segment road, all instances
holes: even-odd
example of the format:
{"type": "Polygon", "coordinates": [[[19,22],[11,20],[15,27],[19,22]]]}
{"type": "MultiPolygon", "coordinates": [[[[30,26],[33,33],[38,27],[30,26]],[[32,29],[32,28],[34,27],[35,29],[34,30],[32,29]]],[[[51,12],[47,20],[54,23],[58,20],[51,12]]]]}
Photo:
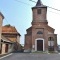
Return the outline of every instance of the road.
{"type": "Polygon", "coordinates": [[[34,53],[13,53],[13,54],[7,57],[0,59],[1,60],[60,60],[60,54],[46,54],[34,53]]]}

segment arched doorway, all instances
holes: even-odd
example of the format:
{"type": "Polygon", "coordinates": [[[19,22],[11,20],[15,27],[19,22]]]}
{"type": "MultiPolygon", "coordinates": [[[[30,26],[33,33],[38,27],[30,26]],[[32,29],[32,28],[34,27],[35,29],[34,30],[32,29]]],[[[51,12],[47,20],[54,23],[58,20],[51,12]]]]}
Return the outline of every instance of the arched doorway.
{"type": "Polygon", "coordinates": [[[44,39],[42,38],[37,38],[35,41],[35,51],[44,51],[44,39]]]}

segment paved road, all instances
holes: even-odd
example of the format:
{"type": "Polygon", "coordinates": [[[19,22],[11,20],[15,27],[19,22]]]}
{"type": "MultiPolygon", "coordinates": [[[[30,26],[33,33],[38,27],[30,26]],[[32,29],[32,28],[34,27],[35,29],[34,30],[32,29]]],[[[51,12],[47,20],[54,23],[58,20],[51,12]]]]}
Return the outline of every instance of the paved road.
{"type": "Polygon", "coordinates": [[[60,60],[60,55],[58,54],[43,54],[37,53],[39,54],[35,53],[13,53],[13,54],[9,56],[2,59],[0,59],[1,60],[60,60]]]}

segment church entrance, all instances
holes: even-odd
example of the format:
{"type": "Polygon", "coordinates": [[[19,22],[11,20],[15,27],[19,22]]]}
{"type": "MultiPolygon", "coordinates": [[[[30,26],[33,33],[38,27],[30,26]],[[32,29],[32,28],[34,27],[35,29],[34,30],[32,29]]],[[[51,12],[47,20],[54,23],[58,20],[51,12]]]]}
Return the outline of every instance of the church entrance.
{"type": "Polygon", "coordinates": [[[37,51],[43,51],[43,40],[37,40],[37,51]]]}
{"type": "Polygon", "coordinates": [[[35,51],[44,51],[44,39],[40,38],[37,38],[35,41],[35,51]]]}

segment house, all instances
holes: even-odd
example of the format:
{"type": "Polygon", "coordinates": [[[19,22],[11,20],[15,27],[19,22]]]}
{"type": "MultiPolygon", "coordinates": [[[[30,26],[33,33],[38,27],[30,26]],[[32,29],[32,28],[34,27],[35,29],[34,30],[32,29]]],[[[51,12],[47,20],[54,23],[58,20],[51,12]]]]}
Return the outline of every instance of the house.
{"type": "Polygon", "coordinates": [[[0,54],[10,53],[11,52],[20,50],[20,36],[22,35],[19,34],[14,26],[8,25],[2,26],[3,21],[4,17],[2,13],[0,11],[0,54]]]}
{"type": "Polygon", "coordinates": [[[4,54],[9,53],[13,51],[14,43],[8,39],[3,36],[1,38],[1,43],[0,44],[1,46],[0,49],[1,47],[0,54],[4,54]]]}
{"type": "Polygon", "coordinates": [[[51,27],[48,25],[47,16],[47,6],[43,5],[41,1],[42,0],[38,0],[36,4],[36,6],[32,7],[32,11],[33,15],[32,14],[33,18],[32,21],[33,19],[32,24],[32,26],[26,30],[27,32],[27,34],[25,34],[25,43],[24,50],[25,48],[24,52],[29,52],[42,51],[47,51],[45,52],[50,51],[57,51],[57,34],[54,34],[55,29],[51,27]]]}
{"type": "Polygon", "coordinates": [[[2,26],[2,35],[7,38],[11,40],[10,41],[14,43],[14,50],[16,51],[20,49],[19,45],[20,47],[20,36],[21,36],[17,31],[15,27],[8,24],[9,25],[2,26]]]}

